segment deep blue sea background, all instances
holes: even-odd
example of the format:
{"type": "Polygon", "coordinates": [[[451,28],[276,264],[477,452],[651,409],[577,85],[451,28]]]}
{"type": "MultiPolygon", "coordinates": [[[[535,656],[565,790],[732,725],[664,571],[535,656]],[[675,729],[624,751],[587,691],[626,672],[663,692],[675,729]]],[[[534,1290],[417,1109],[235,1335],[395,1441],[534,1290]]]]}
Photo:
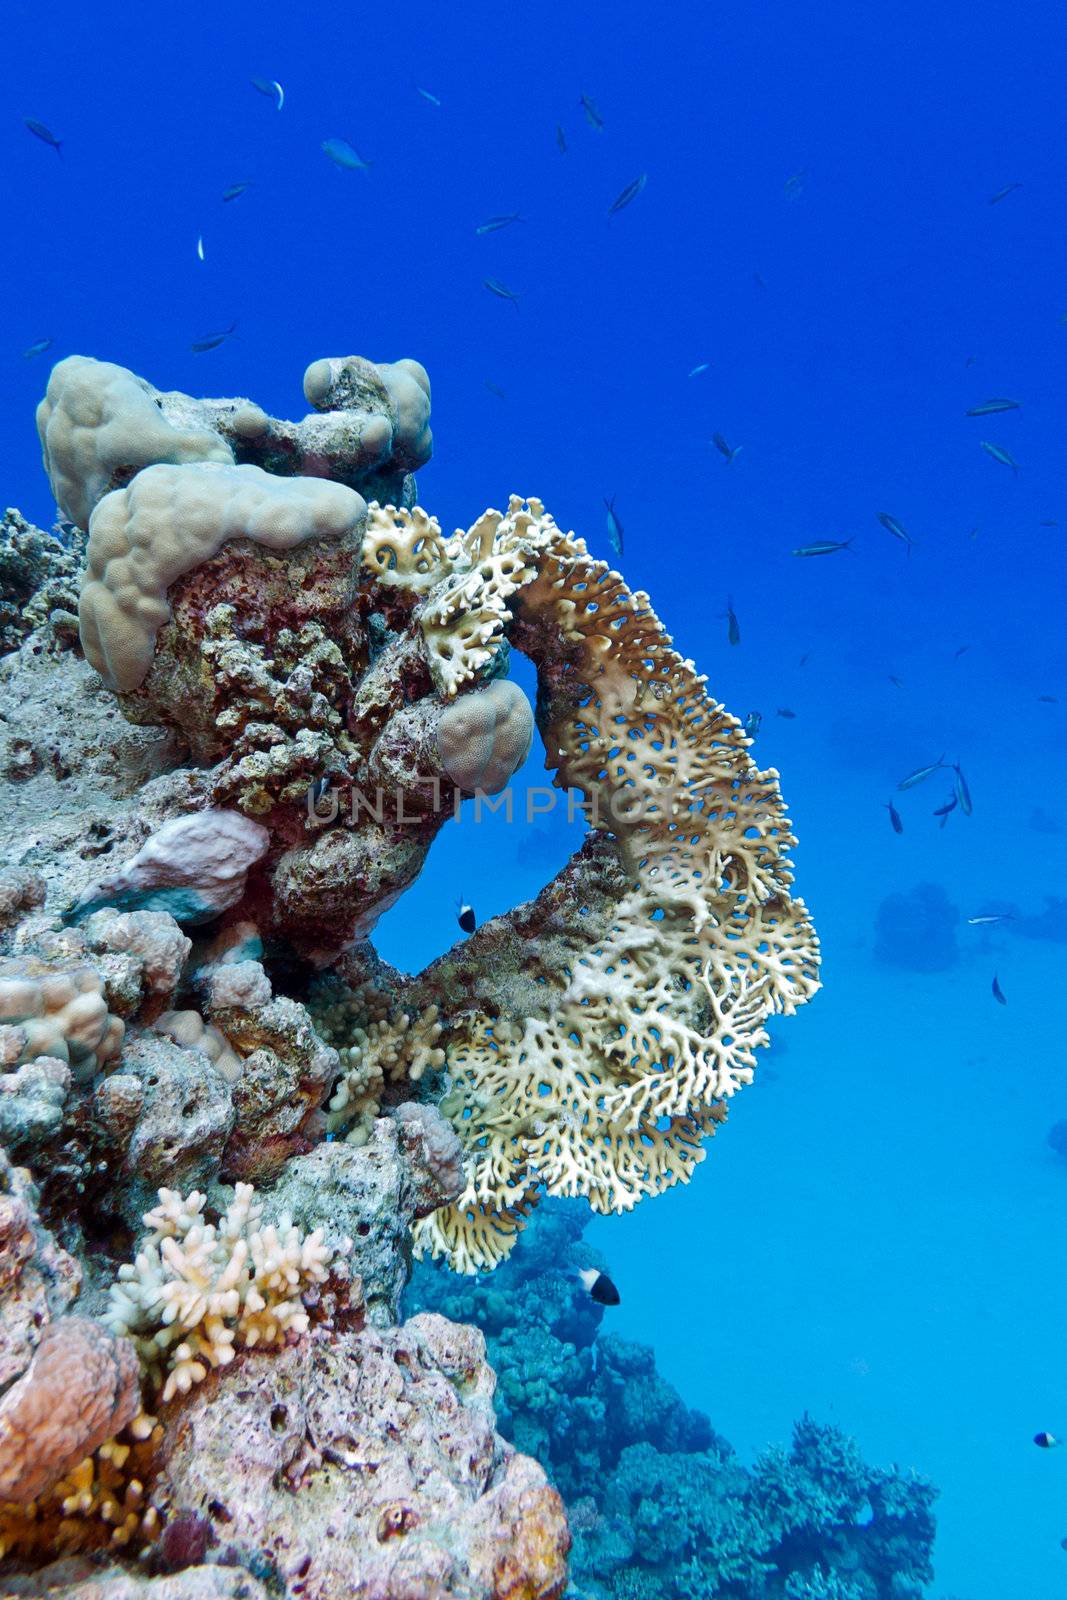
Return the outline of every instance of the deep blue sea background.
{"type": "MultiPolygon", "coordinates": [[[[755,754],[778,768],[800,838],[796,877],[824,939],[825,991],[791,1021],[690,1186],[591,1228],[623,1293],[614,1326],[655,1345],[662,1370],[749,1459],[805,1409],[854,1433],[869,1459],[915,1466],[942,1486],[934,1596],[976,1600],[1054,1600],[1067,1584],[1067,1453],[1033,1448],[1036,1429],[1067,1433],[1067,1166],[1045,1145],[1048,1128],[1067,1114],[1063,1027],[1067,897],[1067,565],[1064,73],[1067,21],[1056,4],[672,5],[295,6],[277,0],[169,7],[7,0],[1,154],[7,217],[0,397],[0,498],[47,526],[54,518],[32,420],[52,360],[75,351],[127,364],[162,388],[251,396],[277,414],[301,415],[304,366],[326,353],[419,358],[432,374],[437,455],[419,476],[421,500],[450,528],[516,492],[535,494],[609,559],[603,498],[614,495],[627,542],[621,565],[732,711],[764,713],[755,754]],[[936,824],[952,773],[897,795],[899,777],[944,753],[965,768],[975,809],[936,824]],[[940,885],[949,910],[900,925],[880,954],[874,925],[884,899],[940,885]],[[344,136],[373,164],[369,172],[338,171],[319,146],[344,136]],[[853,552],[800,561],[793,548],[823,538],[854,538],[853,552]],[[62,159],[25,130],[24,116],[44,121],[63,141],[62,159]],[[964,410],[1001,394],[1020,410],[975,421],[964,410]],[[610,201],[643,172],[648,187],[609,224],[610,201]],[[190,343],[238,320],[237,337],[200,356],[190,343]],[[962,920],[994,906],[1020,916],[990,931],[962,920]],[[284,83],[283,112],[249,86],[253,75],[284,83]],[[519,210],[527,221],[478,238],[487,216],[519,210]],[[894,515],[915,541],[911,554],[875,518],[894,515]],[[519,293],[518,309],[486,292],[488,276],[519,293]],[[710,441],[715,431],[743,449],[729,465],[710,441]],[[722,614],[731,598],[742,636],[731,648],[722,614]],[[1011,453],[1017,473],[982,452],[983,439],[1011,453]],[[600,107],[602,132],[582,117],[581,93],[600,107]],[[893,795],[904,822],[896,836],[884,805],[893,795]]],[[[535,892],[566,858],[572,834],[559,813],[534,825],[448,825],[423,879],[380,928],[383,953],[413,968],[453,942],[458,893],[484,918],[535,892]]]]}

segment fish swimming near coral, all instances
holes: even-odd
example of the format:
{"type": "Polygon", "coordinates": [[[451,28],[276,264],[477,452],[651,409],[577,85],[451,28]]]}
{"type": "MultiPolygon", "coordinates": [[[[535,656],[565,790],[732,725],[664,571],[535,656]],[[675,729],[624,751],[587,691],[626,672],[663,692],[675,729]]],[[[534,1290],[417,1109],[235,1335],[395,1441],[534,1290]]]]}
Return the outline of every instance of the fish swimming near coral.
{"type": "Polygon", "coordinates": [[[647,183],[647,173],[643,173],[624,188],[616,197],[609,208],[608,213],[609,219],[631,204],[636,197],[641,194],[647,183]]]}
{"type": "Polygon", "coordinates": [[[594,1268],[578,1269],[577,1276],[591,1297],[596,1303],[607,1306],[614,1306],[620,1304],[620,1294],[615,1284],[606,1273],[594,1268]]]}
{"type": "Polygon", "coordinates": [[[250,82],[257,92],[266,97],[275,100],[277,110],[280,111],[284,107],[285,93],[279,81],[275,80],[268,80],[261,78],[252,78],[250,82]]]}
{"type": "Polygon", "coordinates": [[[732,599],[729,599],[726,610],[722,615],[728,622],[727,636],[729,644],[734,647],[741,643],[741,634],[738,620],[732,604],[732,599]]]}
{"type": "Polygon", "coordinates": [[[1019,468],[1017,463],[1009,453],[1002,447],[992,442],[984,440],[980,442],[982,450],[998,463],[1010,467],[1015,475],[1018,475],[1019,468]]]}
{"type": "Polygon", "coordinates": [[[617,554],[622,555],[624,543],[624,531],[615,511],[614,507],[616,498],[613,494],[610,500],[604,499],[607,515],[606,521],[609,540],[617,554]]]}
{"type": "Polygon", "coordinates": [[[750,739],[754,739],[759,732],[762,721],[762,715],[758,710],[753,710],[747,714],[742,725],[745,733],[750,739]]]}
{"type": "Polygon", "coordinates": [[[55,150],[58,156],[62,156],[61,142],[46,125],[34,119],[24,118],[24,125],[35,137],[55,150]]]}
{"type": "Polygon", "coordinates": [[[339,169],[347,171],[369,171],[371,163],[363,159],[349,141],[341,138],[330,138],[322,142],[321,149],[339,169]]]}
{"type": "Polygon", "coordinates": [[[461,898],[457,903],[457,922],[464,934],[469,935],[474,934],[476,927],[476,918],[473,908],[461,898]]]}
{"type": "Polygon", "coordinates": [[[495,278],[485,278],[482,285],[492,294],[498,298],[512,303],[517,311],[519,310],[519,295],[495,278]]]}
{"type": "Polygon", "coordinates": [[[219,347],[229,338],[235,335],[237,324],[235,321],[230,327],[217,333],[207,335],[192,343],[190,348],[193,353],[205,353],[219,347]]]}
{"type": "Polygon", "coordinates": [[[36,341],[27,348],[23,353],[23,359],[32,359],[48,351],[54,345],[54,339],[51,337],[46,337],[36,341]]]}

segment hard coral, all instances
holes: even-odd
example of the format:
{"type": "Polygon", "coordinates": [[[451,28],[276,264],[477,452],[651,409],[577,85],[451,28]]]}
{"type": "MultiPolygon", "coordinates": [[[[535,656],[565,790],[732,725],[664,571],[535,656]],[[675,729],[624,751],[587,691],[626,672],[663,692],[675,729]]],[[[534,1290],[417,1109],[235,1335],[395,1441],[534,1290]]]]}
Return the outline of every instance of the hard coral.
{"type": "Polygon", "coordinates": [[[330,1255],[317,1231],[306,1238],[285,1218],[278,1225],[260,1226],[262,1210],[250,1185],[238,1183],[233,1200],[216,1225],[203,1220],[205,1196],[195,1191],[184,1198],[174,1190],[160,1189],[158,1206],[143,1218],[149,1231],[133,1264],[123,1265],[113,1289],[105,1321],[116,1334],[129,1335],[154,1384],[161,1389],[164,1402],[202,1380],[209,1370],[232,1361],[237,1349],[281,1343],[288,1334],[304,1332],[309,1320],[300,1300],[303,1290],[326,1279],[330,1255]]]}

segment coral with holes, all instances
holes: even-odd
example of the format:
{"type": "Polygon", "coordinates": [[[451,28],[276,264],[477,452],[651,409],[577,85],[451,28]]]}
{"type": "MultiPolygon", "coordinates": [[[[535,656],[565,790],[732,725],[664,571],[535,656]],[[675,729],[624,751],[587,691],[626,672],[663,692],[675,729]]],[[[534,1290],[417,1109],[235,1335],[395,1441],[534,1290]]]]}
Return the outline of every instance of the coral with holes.
{"type": "Polygon", "coordinates": [[[487,1278],[459,1278],[426,1261],[418,1266],[406,1296],[408,1308],[436,1310],[482,1327],[497,1377],[497,1412],[502,1433],[541,1461],[566,1502],[573,1536],[572,1593],[583,1600],[690,1600],[796,1600],[796,1596],[847,1596],[867,1600],[919,1600],[931,1577],[935,1489],[919,1476],[868,1466],[854,1441],[836,1428],[801,1418],[788,1448],[769,1447],[748,1470],[702,1413],[691,1410],[657,1371],[653,1350],[602,1330],[613,1314],[591,1300],[575,1269],[608,1265],[581,1237],[589,1214],[577,1201],[550,1201],[537,1212],[509,1259],[487,1278]]]}

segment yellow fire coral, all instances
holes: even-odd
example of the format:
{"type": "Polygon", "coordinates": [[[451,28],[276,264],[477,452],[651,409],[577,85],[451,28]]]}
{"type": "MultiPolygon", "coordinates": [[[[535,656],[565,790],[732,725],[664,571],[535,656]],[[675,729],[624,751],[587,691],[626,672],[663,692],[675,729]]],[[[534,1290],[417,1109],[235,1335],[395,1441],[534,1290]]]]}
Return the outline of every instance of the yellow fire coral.
{"type": "Polygon", "coordinates": [[[237,1183],[233,1200],[217,1226],[203,1219],[205,1196],[195,1190],[185,1199],[176,1190],[159,1189],[159,1205],[143,1217],[149,1233],[134,1262],[121,1267],[104,1320],[114,1332],[128,1335],[164,1402],[203,1379],[209,1369],[230,1363],[239,1347],[270,1346],[307,1329],[309,1319],[300,1299],[303,1291],[326,1279],[331,1256],[320,1229],[305,1237],[284,1217],[277,1225],[261,1226],[261,1209],[250,1184],[237,1183]]]}
{"type": "Polygon", "coordinates": [[[468,1182],[460,1201],[422,1221],[416,1245],[471,1273],[507,1255],[526,1209],[541,1192],[586,1196],[596,1211],[623,1210],[689,1176],[733,1093],[752,1080],[756,1047],[767,1043],[766,1018],[792,1012],[818,989],[818,942],[802,901],[792,897],[788,852],[795,842],[774,771],[756,768],[739,722],[705,693],[705,678],[677,654],[644,593],[631,593],[618,573],[589,555],[583,541],[557,527],[539,501],[512,498],[506,515],[493,510],[446,542],[432,518],[371,506],[372,568],[381,577],[382,548],[389,545],[388,582],[410,587],[435,683],[449,697],[478,678],[507,636],[539,669],[539,723],[556,786],[582,792],[625,887],[608,916],[539,976],[539,1000],[519,1018],[484,993],[448,1015],[447,1056],[451,1087],[442,1106],[465,1145],[468,1182]]]}

